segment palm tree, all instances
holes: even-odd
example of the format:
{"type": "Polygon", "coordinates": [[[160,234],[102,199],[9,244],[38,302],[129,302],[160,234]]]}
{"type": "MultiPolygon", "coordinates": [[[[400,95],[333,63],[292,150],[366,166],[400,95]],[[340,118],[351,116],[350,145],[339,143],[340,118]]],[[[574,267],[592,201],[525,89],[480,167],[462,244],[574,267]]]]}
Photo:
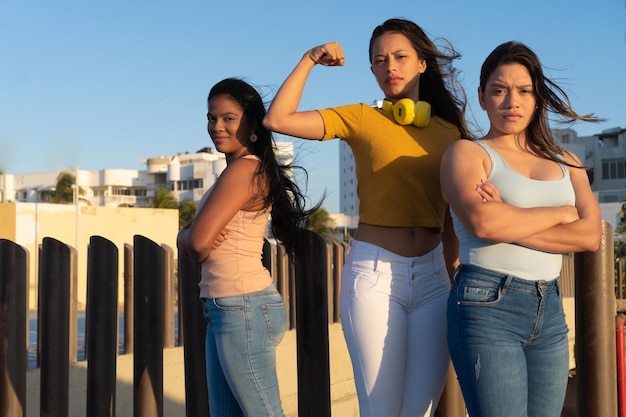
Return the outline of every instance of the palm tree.
{"type": "Polygon", "coordinates": [[[197,202],[190,199],[186,199],[179,203],[172,193],[172,192],[164,188],[161,188],[156,191],[155,196],[152,202],[152,208],[177,209],[179,212],[179,230],[189,223],[195,216],[197,206],[197,202]]]}
{"type": "Polygon", "coordinates": [[[152,202],[152,208],[179,209],[179,204],[173,194],[168,190],[164,188],[161,188],[156,190],[155,196],[152,202]]]}
{"type": "Polygon", "coordinates": [[[197,202],[190,199],[185,199],[180,203],[179,208],[179,229],[181,229],[190,222],[195,216],[196,211],[197,207],[197,202]]]}
{"type": "Polygon", "coordinates": [[[55,190],[51,194],[50,202],[60,204],[70,204],[74,203],[74,188],[76,183],[76,179],[74,175],[66,171],[60,173],[57,177],[57,181],[55,190]]]}

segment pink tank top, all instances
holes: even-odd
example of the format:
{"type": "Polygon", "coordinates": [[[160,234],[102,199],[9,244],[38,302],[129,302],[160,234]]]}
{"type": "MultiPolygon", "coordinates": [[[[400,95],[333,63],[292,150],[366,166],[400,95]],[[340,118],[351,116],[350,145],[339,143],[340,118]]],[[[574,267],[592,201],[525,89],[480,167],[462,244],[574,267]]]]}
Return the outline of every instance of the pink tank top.
{"type": "MultiPolygon", "coordinates": [[[[265,234],[269,218],[270,210],[265,209],[261,211],[246,211],[240,210],[226,226],[227,238],[218,248],[214,249],[201,264],[200,298],[217,298],[233,296],[259,291],[265,289],[273,282],[268,270],[262,265],[262,253],[265,234]]],[[[211,189],[205,195],[198,206],[200,208],[204,203],[211,189]]]]}

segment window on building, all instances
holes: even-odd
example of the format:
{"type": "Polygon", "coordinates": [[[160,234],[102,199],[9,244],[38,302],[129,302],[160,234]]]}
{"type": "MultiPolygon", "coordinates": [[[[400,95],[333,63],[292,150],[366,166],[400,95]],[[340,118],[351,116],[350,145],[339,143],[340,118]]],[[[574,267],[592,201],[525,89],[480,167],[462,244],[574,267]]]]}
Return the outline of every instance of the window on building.
{"type": "Polygon", "coordinates": [[[39,192],[38,200],[41,201],[46,201],[46,202],[50,201],[50,199],[52,194],[51,190],[43,190],[39,192]]]}
{"type": "Polygon", "coordinates": [[[619,202],[618,197],[615,195],[602,195],[599,202],[604,203],[612,203],[619,202]]]}
{"type": "Polygon", "coordinates": [[[613,179],[622,179],[626,178],[626,159],[622,158],[615,158],[613,159],[607,159],[603,160],[602,165],[602,177],[604,180],[613,179]]]}
{"type": "Polygon", "coordinates": [[[194,179],[194,189],[203,189],[203,179],[201,178],[197,179],[194,179]]]}

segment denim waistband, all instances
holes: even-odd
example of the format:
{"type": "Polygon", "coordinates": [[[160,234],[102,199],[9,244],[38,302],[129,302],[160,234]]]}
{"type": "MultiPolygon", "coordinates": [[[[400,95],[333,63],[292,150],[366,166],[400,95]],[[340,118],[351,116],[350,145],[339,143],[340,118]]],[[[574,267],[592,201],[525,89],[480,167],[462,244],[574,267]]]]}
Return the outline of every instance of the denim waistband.
{"type": "Polygon", "coordinates": [[[559,276],[551,280],[536,280],[538,281],[524,279],[507,274],[494,271],[473,265],[461,264],[457,269],[455,276],[455,280],[461,274],[465,277],[474,275],[478,278],[486,281],[490,281],[499,284],[504,292],[508,289],[517,289],[527,291],[530,289],[537,290],[535,289],[549,290],[553,288],[560,292],[559,276]]]}

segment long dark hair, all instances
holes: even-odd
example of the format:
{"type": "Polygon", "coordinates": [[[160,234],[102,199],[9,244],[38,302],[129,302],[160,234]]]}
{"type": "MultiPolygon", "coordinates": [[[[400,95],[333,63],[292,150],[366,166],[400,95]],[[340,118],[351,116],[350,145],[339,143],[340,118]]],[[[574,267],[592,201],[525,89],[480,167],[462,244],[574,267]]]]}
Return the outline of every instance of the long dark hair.
{"type": "Polygon", "coordinates": [[[376,39],[385,33],[391,32],[403,34],[409,40],[421,59],[425,60],[427,66],[425,72],[420,75],[419,99],[430,103],[432,113],[456,125],[460,132],[462,137],[469,138],[470,134],[465,118],[465,113],[467,101],[465,92],[457,78],[457,70],[453,67],[452,62],[461,56],[450,43],[442,39],[444,44],[443,51],[438,48],[418,25],[411,21],[402,19],[393,18],[387,20],[373,30],[369,45],[369,58],[371,64],[373,45],[376,39]]]}
{"type": "Polygon", "coordinates": [[[592,114],[579,115],[572,108],[568,97],[564,90],[544,75],[542,65],[537,55],[528,47],[522,43],[514,41],[509,41],[498,46],[489,54],[482,65],[480,75],[480,91],[484,93],[489,77],[501,65],[517,63],[523,65],[529,72],[533,86],[533,92],[536,102],[536,108],[526,129],[526,143],[530,150],[540,157],[557,162],[564,163],[561,157],[563,149],[556,144],[552,135],[549,125],[548,111],[555,114],[560,118],[559,123],[572,123],[576,121],[598,122],[603,121],[592,114]]]}
{"type": "Polygon", "coordinates": [[[276,156],[276,146],[272,133],[264,127],[262,121],[266,113],[264,102],[257,90],[245,81],[235,78],[227,78],[214,85],[209,92],[207,102],[213,98],[222,95],[227,95],[237,102],[241,107],[249,125],[254,126],[254,131],[257,136],[257,140],[249,144],[248,149],[251,153],[259,157],[261,161],[257,174],[265,179],[258,183],[266,185],[268,193],[263,193],[265,207],[271,207],[271,230],[274,237],[284,246],[287,253],[292,257],[295,251],[298,229],[302,227],[306,218],[321,205],[321,202],[310,210],[305,210],[306,198],[292,178],[293,168],[301,169],[306,177],[306,170],[291,163],[280,163],[276,156]]]}

